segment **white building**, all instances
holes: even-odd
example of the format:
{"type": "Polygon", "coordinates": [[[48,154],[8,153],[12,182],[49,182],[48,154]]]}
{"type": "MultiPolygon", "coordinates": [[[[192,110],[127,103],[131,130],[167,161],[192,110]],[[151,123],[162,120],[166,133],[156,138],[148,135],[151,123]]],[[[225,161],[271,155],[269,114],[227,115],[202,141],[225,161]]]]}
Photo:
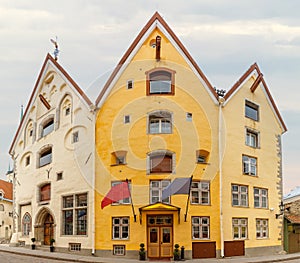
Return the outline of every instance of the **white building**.
{"type": "Polygon", "coordinates": [[[5,181],[0,179],[0,242],[2,243],[6,243],[10,240],[12,232],[12,222],[13,224],[12,216],[13,206],[12,183],[5,181]]]}
{"type": "Polygon", "coordinates": [[[94,195],[93,191],[94,159],[94,137],[93,104],[57,61],[48,54],[46,58],[13,141],[9,152],[14,161],[14,188],[15,196],[14,231],[11,243],[24,243],[29,246],[32,237],[36,238],[37,245],[50,245],[51,239],[55,239],[55,246],[57,250],[81,251],[88,253],[93,249],[93,205],[94,195]]]}

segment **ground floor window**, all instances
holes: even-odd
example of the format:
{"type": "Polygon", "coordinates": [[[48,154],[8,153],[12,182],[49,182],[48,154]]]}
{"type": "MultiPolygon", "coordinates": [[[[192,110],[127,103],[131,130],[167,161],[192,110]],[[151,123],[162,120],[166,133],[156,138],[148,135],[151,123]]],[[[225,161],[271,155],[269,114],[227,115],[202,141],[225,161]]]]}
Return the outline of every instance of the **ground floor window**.
{"type": "Polygon", "coordinates": [[[29,236],[29,234],[31,230],[31,217],[29,213],[25,213],[24,217],[23,215],[22,224],[22,232],[23,236],[29,236]]]}
{"type": "Polygon", "coordinates": [[[248,222],[247,218],[233,218],[232,221],[233,235],[233,239],[246,239],[247,237],[247,228],[248,222]]]}
{"type": "Polygon", "coordinates": [[[116,255],[121,256],[125,255],[125,245],[113,245],[113,255],[116,255]]]}
{"type": "Polygon", "coordinates": [[[69,243],[69,250],[72,251],[81,251],[81,243],[69,243]]]}
{"type": "Polygon", "coordinates": [[[267,238],[268,238],[268,219],[256,219],[256,236],[258,239],[267,238]]]}
{"type": "Polygon", "coordinates": [[[192,217],[192,239],[209,239],[209,232],[210,222],[209,217],[198,217],[194,216],[196,217],[192,217]]]}
{"type": "Polygon", "coordinates": [[[84,194],[77,194],[65,196],[63,198],[63,211],[62,209],[63,224],[62,229],[63,235],[87,235],[87,211],[88,207],[87,198],[87,193],[82,193],[84,194]]]}
{"type": "Polygon", "coordinates": [[[112,219],[112,229],[113,239],[129,239],[129,218],[127,217],[115,217],[113,218],[112,219]]]}

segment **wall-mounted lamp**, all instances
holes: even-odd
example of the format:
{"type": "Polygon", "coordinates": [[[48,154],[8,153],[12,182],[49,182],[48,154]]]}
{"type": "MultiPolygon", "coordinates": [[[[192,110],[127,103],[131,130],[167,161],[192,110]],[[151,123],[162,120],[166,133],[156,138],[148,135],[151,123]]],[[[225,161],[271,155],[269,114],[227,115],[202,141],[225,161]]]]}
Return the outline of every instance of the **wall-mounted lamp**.
{"type": "Polygon", "coordinates": [[[280,213],[275,215],[277,220],[279,217],[279,216],[283,215],[285,208],[284,210],[284,205],[282,200],[279,205],[280,213]]]}

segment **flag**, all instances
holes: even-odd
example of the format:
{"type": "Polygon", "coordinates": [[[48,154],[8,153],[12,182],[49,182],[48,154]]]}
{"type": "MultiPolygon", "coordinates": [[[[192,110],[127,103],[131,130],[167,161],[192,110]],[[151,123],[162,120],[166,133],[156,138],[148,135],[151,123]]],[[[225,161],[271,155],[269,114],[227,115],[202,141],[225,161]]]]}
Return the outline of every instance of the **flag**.
{"type": "Polygon", "coordinates": [[[167,198],[172,195],[181,194],[189,194],[192,177],[188,177],[190,178],[177,178],[169,185],[162,191],[162,200],[164,200],[167,198]]]}
{"type": "Polygon", "coordinates": [[[103,209],[104,207],[113,203],[130,197],[130,193],[128,185],[128,184],[127,180],[126,182],[123,182],[112,187],[109,192],[108,192],[104,198],[101,203],[101,208],[103,209]]]}

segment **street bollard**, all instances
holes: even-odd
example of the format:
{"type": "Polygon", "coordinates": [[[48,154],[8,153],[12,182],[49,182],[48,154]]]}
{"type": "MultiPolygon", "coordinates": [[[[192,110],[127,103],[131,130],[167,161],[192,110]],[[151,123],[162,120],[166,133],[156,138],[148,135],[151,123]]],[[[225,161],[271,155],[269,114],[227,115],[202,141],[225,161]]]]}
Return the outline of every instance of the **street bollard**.
{"type": "Polygon", "coordinates": [[[185,249],[183,245],[181,248],[181,260],[184,260],[184,256],[185,258],[184,253],[184,249],[185,249]]]}

